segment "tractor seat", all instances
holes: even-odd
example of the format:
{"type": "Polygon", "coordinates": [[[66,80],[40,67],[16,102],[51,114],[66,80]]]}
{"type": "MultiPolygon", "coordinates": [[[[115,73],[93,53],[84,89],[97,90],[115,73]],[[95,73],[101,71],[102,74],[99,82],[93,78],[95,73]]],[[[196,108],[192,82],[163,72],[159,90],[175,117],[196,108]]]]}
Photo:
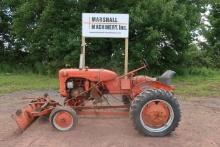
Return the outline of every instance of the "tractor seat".
{"type": "Polygon", "coordinates": [[[157,81],[159,81],[164,84],[169,85],[171,84],[171,80],[173,76],[174,76],[176,72],[171,70],[168,70],[164,72],[161,76],[157,77],[157,81]]]}

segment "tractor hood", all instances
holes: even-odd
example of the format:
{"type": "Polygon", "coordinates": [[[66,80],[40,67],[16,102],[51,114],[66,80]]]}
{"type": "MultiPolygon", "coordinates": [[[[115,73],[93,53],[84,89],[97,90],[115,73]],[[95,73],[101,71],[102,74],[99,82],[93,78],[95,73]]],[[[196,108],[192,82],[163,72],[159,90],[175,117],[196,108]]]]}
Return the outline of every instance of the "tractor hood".
{"type": "Polygon", "coordinates": [[[82,78],[87,79],[91,81],[106,81],[111,80],[117,77],[117,74],[114,72],[109,70],[103,69],[61,69],[59,72],[59,77],[68,78],[82,78]]]}

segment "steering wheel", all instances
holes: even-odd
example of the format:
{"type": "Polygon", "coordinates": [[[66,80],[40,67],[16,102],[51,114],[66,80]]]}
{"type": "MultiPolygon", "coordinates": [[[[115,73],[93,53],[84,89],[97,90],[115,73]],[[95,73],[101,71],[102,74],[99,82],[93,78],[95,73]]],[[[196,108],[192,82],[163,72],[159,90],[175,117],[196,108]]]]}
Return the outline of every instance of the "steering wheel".
{"type": "Polygon", "coordinates": [[[147,59],[142,59],[142,61],[145,66],[146,72],[149,68],[149,65],[147,61],[145,60],[147,59]]]}

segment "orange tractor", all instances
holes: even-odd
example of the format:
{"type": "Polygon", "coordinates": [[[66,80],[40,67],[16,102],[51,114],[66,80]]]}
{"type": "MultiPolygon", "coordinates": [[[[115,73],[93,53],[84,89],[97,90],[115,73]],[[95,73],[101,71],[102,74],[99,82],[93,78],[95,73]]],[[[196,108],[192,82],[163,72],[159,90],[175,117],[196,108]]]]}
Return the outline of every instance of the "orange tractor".
{"type": "Polygon", "coordinates": [[[178,126],[181,115],[179,104],[173,93],[174,87],[170,85],[171,83],[171,79],[175,72],[170,70],[167,71],[158,78],[153,78],[143,75],[135,75],[138,71],[149,68],[146,62],[143,66],[124,75],[120,76],[116,73],[112,71],[104,69],[91,69],[86,67],[81,69],[72,69],[74,68],[62,69],[59,72],[59,91],[61,96],[64,97],[64,104],[62,105],[52,99],[47,95],[33,100],[26,106],[15,113],[14,117],[20,129],[24,130],[35,120],[40,116],[49,116],[50,124],[56,129],[62,131],[67,131],[72,129],[77,126],[78,115],[91,115],[117,116],[130,115],[132,121],[135,129],[142,134],[150,136],[164,136],[170,134],[178,126]],[[119,103],[115,105],[111,105],[106,98],[109,95],[116,95],[118,99],[121,98],[119,103]],[[102,105],[102,104],[104,100],[108,104],[102,105]]]}

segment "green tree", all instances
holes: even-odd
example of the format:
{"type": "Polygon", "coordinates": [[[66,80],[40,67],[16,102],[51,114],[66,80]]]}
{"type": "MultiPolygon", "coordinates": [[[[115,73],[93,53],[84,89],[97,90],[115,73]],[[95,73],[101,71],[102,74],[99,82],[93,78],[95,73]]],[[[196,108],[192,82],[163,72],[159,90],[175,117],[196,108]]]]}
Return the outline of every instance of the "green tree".
{"type": "MultiPolygon", "coordinates": [[[[76,67],[78,66],[81,40],[81,15],[83,12],[92,13],[129,13],[130,17],[129,40],[129,67],[134,68],[140,65],[139,59],[143,58],[147,59],[153,69],[160,69],[184,66],[184,56],[186,51],[190,48],[190,44],[193,40],[193,31],[198,28],[200,21],[200,13],[202,4],[198,1],[168,0],[142,0],[138,1],[132,0],[111,1],[107,0],[64,0],[60,1],[56,0],[31,0],[27,1],[21,0],[5,0],[12,14],[12,34],[22,47],[26,54],[25,61],[38,71],[40,70],[47,72],[57,70],[67,64],[76,67]]],[[[111,67],[118,70],[123,69],[123,61],[124,44],[123,39],[97,39],[86,39],[87,44],[86,51],[86,63],[91,67],[111,67]]]]}
{"type": "Polygon", "coordinates": [[[1,62],[5,60],[6,59],[5,56],[6,56],[11,44],[9,43],[11,42],[9,30],[9,24],[10,18],[7,13],[8,13],[7,9],[4,6],[2,2],[1,1],[0,8],[0,60],[1,62]]]}
{"type": "Polygon", "coordinates": [[[12,21],[13,17],[12,16],[12,12],[10,8],[7,4],[6,1],[1,1],[0,4],[0,60],[2,67],[6,64],[11,65],[17,64],[23,61],[23,56],[27,53],[23,52],[24,47],[21,42],[23,42],[21,38],[18,38],[14,36],[12,29],[12,21]]]}
{"type": "Polygon", "coordinates": [[[187,1],[167,0],[155,0],[153,1],[147,0],[138,3],[136,7],[131,9],[131,25],[132,29],[130,34],[132,40],[130,50],[136,60],[142,55],[149,61],[151,65],[157,68],[160,67],[168,68],[169,67],[184,66],[184,52],[188,50],[190,44],[193,40],[192,31],[196,29],[200,22],[200,7],[195,3],[187,1]]]}
{"type": "Polygon", "coordinates": [[[213,3],[210,10],[211,11],[210,14],[209,19],[210,23],[210,27],[207,31],[206,33],[206,37],[208,41],[208,45],[207,43],[206,46],[205,46],[207,50],[208,55],[212,58],[212,62],[214,67],[220,68],[220,3],[216,3],[218,2],[214,3],[213,3]]]}

